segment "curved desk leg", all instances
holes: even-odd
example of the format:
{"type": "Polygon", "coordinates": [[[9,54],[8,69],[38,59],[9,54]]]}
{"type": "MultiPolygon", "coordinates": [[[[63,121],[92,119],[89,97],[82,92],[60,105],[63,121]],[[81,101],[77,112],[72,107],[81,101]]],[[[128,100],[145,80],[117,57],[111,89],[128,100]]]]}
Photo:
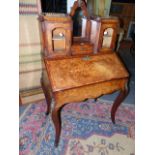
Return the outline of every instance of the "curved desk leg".
{"type": "Polygon", "coordinates": [[[95,98],[94,101],[97,102],[98,98],[95,98]]]}
{"type": "Polygon", "coordinates": [[[47,108],[46,115],[48,115],[50,113],[51,109],[51,103],[48,99],[47,104],[47,108]]]}
{"type": "Polygon", "coordinates": [[[61,117],[60,119],[61,115],[60,117],[61,108],[56,108],[54,107],[52,111],[52,119],[54,124],[55,130],[55,144],[54,142],[55,147],[57,147],[59,142],[60,135],[61,131],[61,117]]]}
{"type": "Polygon", "coordinates": [[[47,89],[44,84],[42,77],[40,81],[43,92],[44,93],[47,105],[47,109],[46,114],[47,116],[50,112],[51,108],[51,104],[52,100],[49,93],[46,89],[47,89]]]}
{"type": "Polygon", "coordinates": [[[52,100],[51,100],[49,96],[45,90],[43,86],[42,86],[45,97],[47,105],[47,109],[46,114],[47,115],[50,113],[51,109],[52,100]]]}
{"type": "Polygon", "coordinates": [[[119,94],[114,102],[114,103],[111,110],[111,118],[113,123],[115,124],[115,115],[118,108],[122,102],[125,98],[128,92],[128,89],[126,85],[124,89],[120,91],[120,94],[119,94]]]}

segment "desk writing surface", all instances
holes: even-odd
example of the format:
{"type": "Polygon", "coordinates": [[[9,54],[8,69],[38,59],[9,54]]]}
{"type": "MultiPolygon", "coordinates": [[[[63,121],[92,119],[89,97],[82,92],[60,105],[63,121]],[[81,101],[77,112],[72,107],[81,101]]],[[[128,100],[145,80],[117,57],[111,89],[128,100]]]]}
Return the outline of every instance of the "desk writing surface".
{"type": "Polygon", "coordinates": [[[86,85],[95,83],[108,81],[110,80],[124,78],[128,77],[128,73],[124,67],[122,63],[115,53],[95,55],[86,57],[83,57],[85,56],[62,59],[52,60],[45,60],[46,67],[48,72],[48,75],[50,79],[53,91],[53,92],[68,89],[74,88],[86,85]]]}

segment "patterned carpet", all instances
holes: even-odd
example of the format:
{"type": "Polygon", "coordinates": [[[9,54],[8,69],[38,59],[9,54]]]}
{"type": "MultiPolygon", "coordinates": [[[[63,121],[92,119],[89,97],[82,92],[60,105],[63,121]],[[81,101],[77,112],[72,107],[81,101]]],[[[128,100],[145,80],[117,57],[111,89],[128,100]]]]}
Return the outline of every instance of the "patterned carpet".
{"type": "Polygon", "coordinates": [[[62,131],[58,148],[54,148],[54,140],[55,136],[54,127],[52,122],[50,116],[45,116],[46,104],[44,100],[36,104],[32,104],[27,107],[24,111],[20,117],[20,148],[19,146],[20,155],[134,155],[134,125],[135,121],[134,116],[134,105],[122,104],[118,110],[116,116],[116,123],[117,124],[113,125],[110,118],[111,103],[105,103],[101,100],[94,102],[94,100],[89,100],[85,102],[69,104],[64,107],[61,114],[62,122],[62,131]]]}

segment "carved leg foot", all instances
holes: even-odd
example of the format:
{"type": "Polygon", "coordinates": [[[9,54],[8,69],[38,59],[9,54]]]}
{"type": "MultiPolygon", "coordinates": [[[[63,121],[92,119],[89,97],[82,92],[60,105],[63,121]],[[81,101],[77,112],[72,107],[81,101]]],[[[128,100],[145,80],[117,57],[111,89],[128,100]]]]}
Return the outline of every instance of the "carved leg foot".
{"type": "Polygon", "coordinates": [[[46,115],[50,115],[49,114],[51,110],[51,102],[47,101],[47,108],[46,115]]]}
{"type": "Polygon", "coordinates": [[[84,99],[83,102],[85,102],[89,99],[84,99]]]}
{"type": "Polygon", "coordinates": [[[47,114],[48,116],[51,110],[51,102],[48,98],[48,96],[47,98],[45,93],[44,93],[45,95],[47,106],[46,116],[47,114]]]}
{"type": "Polygon", "coordinates": [[[54,144],[56,148],[58,145],[61,131],[61,122],[60,113],[61,109],[59,108],[55,108],[54,106],[54,109],[52,111],[52,119],[54,124],[55,130],[55,144],[54,144]]]}
{"type": "Polygon", "coordinates": [[[99,98],[95,98],[94,101],[96,102],[98,99],[99,98]]]}
{"type": "Polygon", "coordinates": [[[111,110],[111,118],[113,123],[115,124],[115,115],[117,110],[121,103],[125,98],[128,92],[128,90],[126,86],[124,90],[121,90],[120,94],[119,94],[114,103],[111,110]]]}
{"type": "Polygon", "coordinates": [[[48,116],[49,114],[49,112],[44,113],[48,116]]]}
{"type": "Polygon", "coordinates": [[[51,103],[47,103],[47,108],[46,115],[49,115],[51,107],[51,103]]]}

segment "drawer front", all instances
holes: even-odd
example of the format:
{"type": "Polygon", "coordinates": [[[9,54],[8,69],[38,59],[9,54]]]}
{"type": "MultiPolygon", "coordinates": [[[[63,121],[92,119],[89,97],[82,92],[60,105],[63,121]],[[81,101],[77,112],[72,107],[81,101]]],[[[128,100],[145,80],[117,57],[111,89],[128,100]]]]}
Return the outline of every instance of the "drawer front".
{"type": "Polygon", "coordinates": [[[72,54],[73,55],[87,54],[93,53],[93,44],[88,44],[82,43],[80,44],[73,44],[71,48],[72,54]]]}
{"type": "Polygon", "coordinates": [[[65,104],[68,103],[75,102],[79,102],[84,100],[85,99],[92,98],[96,98],[102,95],[109,94],[115,91],[122,89],[124,89],[126,84],[128,80],[125,78],[126,79],[121,79],[109,81],[95,84],[88,85],[76,88],[66,90],[62,91],[55,92],[55,96],[56,102],[57,103],[56,107],[60,107],[65,104]]]}

